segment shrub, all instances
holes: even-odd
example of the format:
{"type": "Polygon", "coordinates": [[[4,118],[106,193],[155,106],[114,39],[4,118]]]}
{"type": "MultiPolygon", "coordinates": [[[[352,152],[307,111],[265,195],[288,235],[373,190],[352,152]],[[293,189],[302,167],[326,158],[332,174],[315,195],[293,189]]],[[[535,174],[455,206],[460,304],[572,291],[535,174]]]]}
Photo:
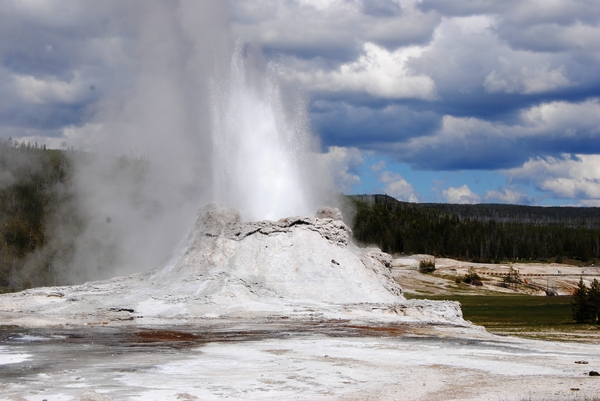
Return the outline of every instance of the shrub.
{"type": "Polygon", "coordinates": [[[474,269],[470,269],[469,271],[464,277],[462,281],[467,284],[469,284],[475,286],[482,286],[483,284],[480,276],[476,273],[474,269]]]}
{"type": "Polygon", "coordinates": [[[517,270],[510,266],[509,273],[504,277],[503,282],[503,287],[508,288],[517,288],[518,284],[522,281],[519,277],[519,273],[517,270]]]}
{"type": "Polygon", "coordinates": [[[435,265],[435,260],[431,260],[430,259],[426,260],[421,260],[419,264],[419,272],[426,274],[432,273],[436,270],[435,265]]]}

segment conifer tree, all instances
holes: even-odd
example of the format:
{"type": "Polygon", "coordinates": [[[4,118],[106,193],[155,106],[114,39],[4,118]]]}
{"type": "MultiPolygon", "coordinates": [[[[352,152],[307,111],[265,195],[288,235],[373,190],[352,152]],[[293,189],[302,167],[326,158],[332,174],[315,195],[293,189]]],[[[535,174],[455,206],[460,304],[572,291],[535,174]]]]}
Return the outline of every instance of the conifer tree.
{"type": "Polygon", "coordinates": [[[578,287],[573,294],[572,302],[572,306],[573,318],[577,323],[588,323],[591,319],[590,306],[588,296],[589,291],[583,280],[582,276],[579,282],[578,287]]]}
{"type": "Polygon", "coordinates": [[[595,278],[592,283],[588,292],[588,306],[590,310],[590,315],[592,322],[600,324],[600,282],[595,278]]]}

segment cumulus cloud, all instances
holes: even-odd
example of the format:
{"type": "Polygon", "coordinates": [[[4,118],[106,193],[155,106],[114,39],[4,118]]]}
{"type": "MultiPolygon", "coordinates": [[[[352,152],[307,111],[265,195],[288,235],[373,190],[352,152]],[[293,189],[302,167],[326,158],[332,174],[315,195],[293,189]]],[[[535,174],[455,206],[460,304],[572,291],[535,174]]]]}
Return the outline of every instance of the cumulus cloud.
{"type": "Polygon", "coordinates": [[[460,187],[451,187],[441,192],[444,198],[448,203],[463,204],[472,204],[479,203],[481,200],[480,196],[472,192],[466,184],[460,187]]]}
{"type": "Polygon", "coordinates": [[[494,203],[523,204],[528,204],[532,203],[532,199],[527,194],[517,190],[510,189],[504,188],[505,189],[493,190],[487,190],[484,195],[483,199],[487,202],[494,203]]]}
{"type": "Polygon", "coordinates": [[[512,48],[534,51],[561,51],[573,49],[574,44],[578,47],[585,43],[591,44],[590,39],[595,36],[588,30],[597,28],[600,14],[600,7],[595,0],[585,0],[574,2],[563,0],[548,2],[541,2],[537,0],[520,1],[516,0],[509,0],[501,2],[489,1],[459,1],[449,2],[442,0],[424,0],[419,3],[419,8],[428,12],[437,12],[446,16],[493,15],[498,17],[498,24],[496,29],[500,38],[507,42],[512,48]],[[581,31],[582,26],[588,28],[587,34],[581,31]],[[575,30],[579,30],[578,35],[569,34],[575,30]]]}
{"type": "Polygon", "coordinates": [[[502,50],[504,45],[498,41],[493,29],[497,21],[493,16],[487,15],[474,15],[476,16],[444,18],[435,29],[432,39],[423,49],[420,57],[411,59],[409,65],[414,71],[431,77],[434,81],[440,97],[443,103],[454,101],[457,94],[462,94],[461,102],[478,95],[486,75],[491,71],[490,67],[495,66],[502,50]]]}
{"type": "Polygon", "coordinates": [[[531,51],[512,46],[500,36],[499,32],[506,22],[507,14],[494,13],[452,17],[444,19],[436,29],[431,42],[425,47],[421,57],[414,59],[410,65],[418,72],[423,73],[435,80],[439,95],[447,102],[453,101],[466,102],[485,99],[486,103],[504,109],[518,109],[533,99],[522,98],[518,102],[504,103],[502,98],[485,95],[496,93],[517,93],[527,95],[550,92],[563,93],[568,90],[573,92],[584,89],[583,81],[597,82],[597,78],[590,75],[590,71],[580,57],[587,58],[598,54],[598,49],[589,48],[584,57],[581,46],[573,44],[565,52],[531,51]]]}
{"type": "Polygon", "coordinates": [[[508,170],[504,173],[512,180],[530,180],[541,190],[549,193],[558,198],[577,199],[583,204],[597,203],[600,198],[600,155],[569,155],[565,154],[560,157],[542,157],[529,160],[520,167],[508,170]]]}
{"type": "Polygon", "coordinates": [[[493,71],[487,75],[484,81],[484,86],[487,91],[492,93],[496,92],[530,94],[541,93],[569,86],[571,81],[564,75],[564,68],[560,67],[552,70],[546,67],[537,68],[533,70],[527,67],[522,67],[521,71],[517,74],[504,74],[493,71]]]}
{"type": "MultiPolygon", "coordinates": [[[[325,183],[328,184],[333,184],[333,188],[343,192],[349,192],[352,187],[361,183],[361,179],[358,170],[365,162],[359,150],[355,148],[333,147],[329,147],[327,152],[317,155],[318,162],[323,171],[328,171],[333,183],[325,183]]],[[[329,175],[325,174],[322,178],[325,178],[329,175]]]]}
{"type": "MultiPolygon", "coordinates": [[[[500,167],[508,161],[514,163],[511,159],[518,156],[519,149],[514,149],[514,139],[500,127],[491,122],[474,118],[459,118],[447,115],[442,118],[441,128],[432,135],[424,137],[416,137],[404,142],[396,143],[386,147],[389,152],[403,160],[407,161],[419,168],[426,169],[455,170],[500,167]]],[[[380,151],[385,151],[383,146],[380,151]]]]}
{"type": "Polygon", "coordinates": [[[376,163],[372,164],[370,168],[372,172],[376,173],[381,171],[385,168],[386,164],[384,160],[381,160],[376,163]]]}
{"type": "Polygon", "coordinates": [[[575,3],[564,1],[545,2],[542,6],[535,1],[519,2],[515,6],[512,12],[504,12],[503,22],[498,28],[499,36],[508,42],[511,47],[532,51],[541,51],[560,52],[569,51],[598,53],[598,43],[592,39],[598,35],[598,25],[600,13],[600,6],[594,0],[586,0],[575,3]]]}
{"type": "Polygon", "coordinates": [[[388,171],[383,171],[379,177],[379,181],[385,185],[384,188],[385,193],[401,201],[418,202],[418,197],[414,187],[403,178],[400,174],[388,171]]]}
{"type": "Polygon", "coordinates": [[[15,92],[23,101],[36,104],[69,103],[75,103],[84,99],[89,91],[87,87],[83,88],[85,84],[81,78],[81,74],[76,70],[71,81],[64,81],[60,80],[55,77],[50,77],[44,79],[29,75],[14,75],[14,80],[15,92]]]}
{"type": "Polygon", "coordinates": [[[315,91],[332,92],[363,92],[372,96],[390,99],[415,98],[429,100],[433,100],[437,97],[434,81],[428,76],[421,74],[415,74],[407,68],[407,63],[411,58],[418,57],[423,50],[418,47],[407,47],[391,52],[373,43],[365,43],[363,47],[364,53],[355,61],[343,64],[338,69],[331,71],[313,70],[308,73],[283,67],[279,70],[283,78],[289,81],[298,81],[302,86],[315,91]]]}
{"type": "Polygon", "coordinates": [[[544,103],[521,111],[521,126],[519,130],[526,135],[547,137],[568,136],[571,140],[575,140],[586,138],[592,138],[597,139],[600,134],[600,98],[593,98],[585,101],[576,103],[563,101],[556,101],[544,103]]]}

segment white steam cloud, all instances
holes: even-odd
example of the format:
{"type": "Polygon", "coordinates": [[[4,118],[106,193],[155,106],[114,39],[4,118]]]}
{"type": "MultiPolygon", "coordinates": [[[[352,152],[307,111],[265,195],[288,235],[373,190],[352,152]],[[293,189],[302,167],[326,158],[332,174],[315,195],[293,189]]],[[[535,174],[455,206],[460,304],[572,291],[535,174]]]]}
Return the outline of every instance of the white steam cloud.
{"type": "MultiPolygon", "coordinates": [[[[195,220],[196,211],[206,203],[214,201],[239,209],[246,220],[275,219],[292,215],[311,215],[318,205],[308,169],[311,140],[305,111],[301,104],[286,105],[283,100],[271,69],[259,64],[249,74],[245,66],[244,45],[233,46],[228,31],[228,11],[226,2],[144,2],[117,5],[123,14],[122,19],[131,30],[130,57],[121,70],[125,76],[116,77],[124,85],[103,97],[96,105],[89,123],[81,127],[71,127],[65,133],[71,145],[91,151],[95,156],[74,157],[76,176],[72,185],[82,227],[78,227],[76,243],[71,254],[57,254],[54,263],[62,266],[63,281],[77,282],[148,270],[161,261],[184,237],[195,220]]],[[[53,228],[57,238],[69,235],[73,222],[68,210],[58,211],[53,228]]]]}

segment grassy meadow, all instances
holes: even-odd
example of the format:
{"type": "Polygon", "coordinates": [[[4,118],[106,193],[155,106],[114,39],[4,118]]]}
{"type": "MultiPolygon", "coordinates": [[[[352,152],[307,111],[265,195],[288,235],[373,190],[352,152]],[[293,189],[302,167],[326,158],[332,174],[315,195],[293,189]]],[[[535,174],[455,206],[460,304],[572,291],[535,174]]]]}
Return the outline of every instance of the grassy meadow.
{"type": "Polygon", "coordinates": [[[573,341],[600,341],[600,325],[582,324],[576,324],[572,318],[571,301],[572,296],[561,296],[553,297],[522,295],[449,295],[436,296],[430,295],[418,296],[406,294],[407,299],[451,300],[460,302],[464,318],[478,325],[484,326],[489,332],[504,335],[513,335],[528,338],[573,341]]]}

